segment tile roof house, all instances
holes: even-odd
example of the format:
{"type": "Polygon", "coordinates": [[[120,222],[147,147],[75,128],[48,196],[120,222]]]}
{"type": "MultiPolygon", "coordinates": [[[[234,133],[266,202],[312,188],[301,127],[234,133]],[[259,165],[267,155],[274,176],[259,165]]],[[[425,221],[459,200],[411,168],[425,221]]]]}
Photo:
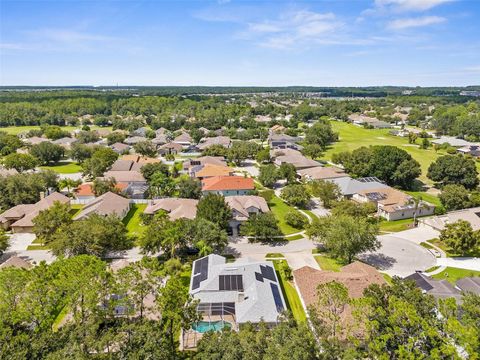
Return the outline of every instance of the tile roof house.
{"type": "Polygon", "coordinates": [[[192,158],[188,160],[183,163],[183,169],[188,172],[190,173],[190,169],[197,166],[210,164],[212,165],[223,166],[227,166],[227,164],[224,157],[222,156],[204,156],[196,158],[192,158]]]}
{"type": "Polygon", "coordinates": [[[196,215],[198,200],[194,199],[176,198],[164,198],[154,200],[147,206],[144,212],[146,214],[152,215],[161,210],[166,211],[169,215],[170,220],[175,220],[180,218],[193,219],[197,216],[196,215]]]}
{"type": "Polygon", "coordinates": [[[239,176],[216,176],[208,178],[202,180],[202,191],[204,194],[213,193],[220,194],[224,196],[239,195],[247,195],[249,192],[254,190],[254,182],[252,178],[247,178],[239,176]]]}
{"type": "Polygon", "coordinates": [[[104,174],[103,179],[113,178],[115,179],[117,183],[124,183],[129,185],[132,184],[145,185],[147,184],[146,180],[141,173],[142,172],[136,171],[109,171],[105,173],[104,174]]]}
{"type": "Polygon", "coordinates": [[[250,323],[258,323],[262,320],[268,324],[276,324],[281,314],[286,308],[285,303],[276,273],[271,262],[246,259],[237,260],[233,263],[227,263],[225,258],[218,255],[212,254],[194,261],[189,291],[193,298],[200,301],[196,310],[207,319],[213,316],[222,316],[227,320],[232,321],[235,328],[242,324],[250,323]]]}
{"type": "Polygon", "coordinates": [[[110,144],[110,148],[114,151],[119,154],[121,154],[130,150],[131,147],[129,145],[117,142],[111,145],[110,144]]]}
{"type": "Polygon", "coordinates": [[[33,267],[33,265],[29,262],[23,258],[18,256],[12,256],[9,258],[4,262],[0,264],[0,269],[4,269],[10,267],[25,269],[29,269],[33,267]]]}
{"type": "Polygon", "coordinates": [[[202,165],[196,166],[191,169],[190,175],[195,178],[197,178],[201,180],[207,178],[217,176],[232,176],[234,172],[234,169],[227,166],[224,166],[209,164],[202,165]]]}
{"type": "Polygon", "coordinates": [[[64,137],[53,141],[53,143],[61,146],[65,148],[66,149],[70,149],[73,144],[77,141],[77,139],[68,137],[64,137]]]}
{"type": "Polygon", "coordinates": [[[414,281],[417,287],[419,287],[423,292],[433,296],[437,299],[455,298],[457,302],[461,303],[461,291],[453,286],[451,283],[446,280],[437,280],[430,278],[430,277],[419,272],[417,272],[404,278],[405,281],[414,281]]]}
{"type": "Polygon", "coordinates": [[[473,157],[475,157],[480,158],[480,145],[478,144],[473,144],[471,145],[465,146],[461,148],[457,149],[457,152],[462,153],[460,154],[470,155],[473,157]]]}
{"type": "Polygon", "coordinates": [[[376,205],[378,210],[378,215],[390,221],[430,215],[434,214],[435,206],[424,201],[420,201],[416,207],[413,197],[389,186],[375,189],[362,190],[352,196],[352,199],[361,203],[370,202],[376,205]]]}
{"type": "Polygon", "coordinates": [[[153,139],[151,140],[153,144],[157,145],[158,146],[165,144],[168,142],[168,139],[166,135],[162,134],[159,135],[158,135],[153,139]]]}
{"type": "Polygon", "coordinates": [[[468,277],[457,280],[456,285],[457,288],[464,292],[468,292],[480,295],[480,277],[476,276],[478,277],[468,277]]]}
{"type": "Polygon", "coordinates": [[[193,140],[190,135],[186,132],[182,132],[181,134],[174,138],[172,142],[178,144],[182,146],[182,148],[189,148],[192,144],[193,140]]]}
{"type": "Polygon", "coordinates": [[[286,134],[284,134],[273,133],[269,135],[268,140],[269,145],[270,149],[285,149],[289,148],[297,150],[300,150],[302,147],[296,143],[302,139],[298,137],[294,137],[286,134]]]}
{"type": "Polygon", "coordinates": [[[200,142],[197,146],[198,150],[203,150],[211,146],[216,145],[220,145],[226,148],[230,148],[233,141],[229,138],[231,137],[223,136],[219,136],[215,137],[212,137],[202,138],[200,142]]]}
{"type": "Polygon", "coordinates": [[[7,169],[1,166],[0,167],[0,177],[4,177],[18,174],[18,172],[17,170],[12,168],[13,169],[7,169]]]}
{"type": "Polygon", "coordinates": [[[115,215],[122,219],[125,217],[130,209],[130,200],[123,197],[112,192],[108,192],[92,200],[85,205],[80,212],[72,220],[82,220],[86,218],[92,214],[96,214],[104,216],[115,215]]]}
{"type": "Polygon", "coordinates": [[[136,136],[132,136],[134,137],[129,137],[124,140],[124,143],[129,145],[133,145],[138,143],[141,142],[148,140],[146,137],[136,136]]]}
{"type": "Polygon", "coordinates": [[[159,147],[159,153],[163,155],[168,154],[176,154],[180,153],[183,149],[183,147],[181,144],[172,142],[171,142],[164,144],[159,147]]]}
{"type": "Polygon", "coordinates": [[[430,141],[434,144],[441,145],[446,144],[446,143],[453,147],[459,148],[473,145],[477,145],[475,144],[465,140],[454,137],[446,136],[441,136],[440,138],[430,141]]]}
{"type": "Polygon", "coordinates": [[[0,215],[0,225],[5,229],[11,228],[14,233],[19,233],[32,232],[34,225],[32,221],[39,213],[41,211],[50,208],[55,202],[66,203],[70,202],[69,198],[57,192],[55,192],[43,198],[35,204],[21,204],[7,210],[0,215]]]}
{"type": "Polygon", "coordinates": [[[329,167],[318,166],[310,168],[302,169],[297,171],[302,180],[324,180],[337,178],[344,177],[348,176],[342,169],[334,167],[329,167]]]}
{"type": "Polygon", "coordinates": [[[49,139],[41,137],[38,137],[34,136],[29,138],[23,139],[24,143],[29,144],[27,145],[32,145],[41,144],[39,143],[50,141],[49,139]]]}
{"type": "Polygon", "coordinates": [[[242,195],[238,196],[226,196],[225,201],[232,211],[232,217],[228,224],[228,233],[236,237],[240,232],[240,228],[243,223],[249,219],[252,214],[265,213],[270,211],[266,201],[263,197],[251,195],[242,195]]]}
{"type": "Polygon", "coordinates": [[[378,118],[374,118],[361,114],[351,114],[348,118],[353,124],[361,126],[366,125],[371,126],[375,128],[392,128],[393,126],[392,124],[376,119],[378,118]]]}
{"type": "MultiPolygon", "coordinates": [[[[363,296],[363,291],[372,284],[382,285],[386,283],[382,275],[372,266],[356,261],[341,268],[339,272],[318,270],[308,266],[305,266],[293,271],[294,280],[300,296],[303,305],[306,311],[309,306],[316,306],[317,302],[317,287],[321,284],[330,283],[328,282],[336,281],[342,284],[348,289],[349,298],[359,298],[363,296]]],[[[352,321],[351,310],[348,304],[341,315],[342,322],[347,322],[352,321]]]]}
{"type": "Polygon", "coordinates": [[[271,150],[271,156],[275,158],[274,162],[278,167],[285,163],[294,165],[297,170],[321,166],[319,162],[306,158],[301,152],[294,149],[288,148],[283,149],[277,149],[271,150]]]}

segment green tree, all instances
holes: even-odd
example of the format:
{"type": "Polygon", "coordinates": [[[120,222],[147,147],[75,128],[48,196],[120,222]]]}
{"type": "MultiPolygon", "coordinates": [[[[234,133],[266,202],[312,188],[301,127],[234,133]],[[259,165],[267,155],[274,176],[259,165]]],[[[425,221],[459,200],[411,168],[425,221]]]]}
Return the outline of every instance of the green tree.
{"type": "Polygon", "coordinates": [[[82,183],[82,180],[74,180],[70,178],[61,178],[58,183],[58,187],[61,189],[67,188],[67,192],[70,196],[71,190],[72,190],[77,187],[82,183]]]}
{"type": "Polygon", "coordinates": [[[265,163],[269,163],[271,160],[270,154],[270,150],[267,148],[266,148],[258,151],[258,152],[255,159],[260,164],[265,163]]]}
{"type": "Polygon", "coordinates": [[[323,180],[315,180],[308,183],[308,187],[313,197],[320,198],[325,208],[330,209],[333,203],[340,199],[341,195],[340,189],[338,185],[332,182],[323,180]]]}
{"type": "Polygon", "coordinates": [[[160,214],[156,214],[149,224],[146,228],[144,233],[140,240],[140,246],[145,253],[156,253],[162,251],[171,258],[173,258],[179,249],[185,248],[187,241],[184,236],[185,232],[185,223],[184,219],[179,219],[172,221],[169,219],[167,214],[162,213],[160,214]]]}
{"type": "Polygon", "coordinates": [[[77,143],[73,143],[69,151],[69,156],[74,160],[81,164],[86,160],[92,157],[92,155],[95,149],[93,147],[83,144],[77,143]]]}
{"type": "Polygon", "coordinates": [[[157,156],[157,152],[156,147],[150,140],[144,140],[134,144],[134,150],[139,154],[149,157],[155,157],[157,156]]]}
{"type": "Polygon", "coordinates": [[[113,215],[104,216],[92,214],[85,219],[76,221],[69,225],[61,226],[55,233],[51,242],[52,251],[55,255],[74,256],[84,254],[97,256],[102,258],[110,251],[118,251],[130,249],[133,244],[132,240],[128,236],[126,227],[118,217],[113,215]]]}
{"type": "Polygon", "coordinates": [[[303,229],[308,222],[307,218],[301,213],[299,211],[293,210],[294,211],[289,211],[285,214],[284,218],[286,223],[291,226],[297,229],[303,229]]]}
{"type": "Polygon", "coordinates": [[[118,188],[117,187],[117,183],[115,179],[116,178],[112,178],[104,179],[96,178],[93,182],[92,186],[92,190],[95,196],[97,197],[109,192],[119,193],[120,192],[118,188]]]}
{"type": "Polygon", "coordinates": [[[273,241],[279,236],[283,235],[278,226],[278,221],[271,212],[265,213],[251,214],[248,219],[241,227],[241,234],[247,236],[252,237],[254,241],[266,242],[273,241]]]}
{"type": "Polygon", "coordinates": [[[201,185],[200,181],[197,180],[189,177],[184,177],[179,180],[177,184],[178,196],[178,197],[183,198],[199,199],[200,198],[202,193],[201,190],[201,185]]]}
{"type": "Polygon", "coordinates": [[[228,225],[228,222],[231,218],[231,210],[228,205],[227,205],[223,196],[218,194],[207,194],[201,198],[197,206],[197,212],[196,217],[205,219],[210,221],[218,225],[222,229],[227,229],[228,225]]]}
{"type": "Polygon", "coordinates": [[[440,157],[429,166],[427,176],[430,179],[441,185],[456,184],[464,186],[467,189],[473,189],[478,186],[479,182],[478,177],[478,172],[474,160],[468,158],[461,155],[446,155],[440,157]]]}
{"type": "Polygon", "coordinates": [[[344,199],[344,200],[334,202],[332,206],[331,211],[332,216],[337,217],[343,215],[347,215],[355,218],[360,217],[366,218],[370,215],[376,213],[377,209],[376,205],[370,202],[364,203],[359,203],[349,200],[344,199]]]}
{"type": "Polygon", "coordinates": [[[84,161],[82,165],[83,173],[84,176],[91,178],[99,177],[103,175],[103,173],[107,171],[118,158],[118,154],[110,148],[106,147],[100,147],[95,150],[90,158],[84,161]]]}
{"type": "Polygon", "coordinates": [[[220,253],[224,250],[228,243],[228,238],[225,230],[221,229],[217,224],[203,218],[195,218],[197,219],[185,221],[185,238],[189,245],[198,249],[200,256],[205,256],[213,252],[220,253]]]}
{"type": "Polygon", "coordinates": [[[3,162],[5,168],[10,169],[14,169],[18,171],[18,172],[22,172],[33,169],[38,165],[38,159],[33,156],[29,154],[13,153],[4,157],[3,162]]]}
{"type": "Polygon", "coordinates": [[[269,165],[263,165],[260,167],[258,179],[262,185],[263,185],[267,187],[272,188],[273,186],[279,178],[279,174],[277,169],[275,165],[271,164],[267,164],[269,165]]]}
{"type": "Polygon", "coordinates": [[[304,208],[307,206],[310,201],[310,195],[306,189],[304,185],[297,184],[299,185],[288,185],[283,188],[281,192],[281,196],[288,204],[299,207],[304,208]]]}
{"type": "Polygon", "coordinates": [[[72,218],[70,212],[71,208],[69,203],[65,203],[55,202],[52,206],[39,212],[39,213],[32,221],[34,225],[33,230],[38,239],[42,241],[42,244],[49,243],[53,240],[56,232],[61,226],[69,226],[72,222],[72,218]]]}
{"type": "Polygon", "coordinates": [[[474,231],[471,225],[468,221],[462,220],[458,220],[457,222],[446,224],[445,228],[441,231],[439,239],[447,245],[456,253],[463,255],[470,253],[475,253],[480,245],[480,231],[474,231]]]}
{"type": "Polygon", "coordinates": [[[83,130],[76,134],[77,143],[84,144],[94,143],[98,141],[100,139],[97,132],[88,130],[83,130]]]}
{"type": "Polygon", "coordinates": [[[321,157],[322,157],[324,150],[325,150],[324,147],[318,144],[308,144],[303,148],[302,152],[304,155],[309,156],[313,159],[317,159],[321,157]]]}
{"type": "Polygon", "coordinates": [[[9,245],[9,237],[8,237],[3,229],[0,229],[0,257],[8,247],[9,245]]]}
{"type": "Polygon", "coordinates": [[[342,215],[337,217],[329,216],[315,219],[307,229],[306,233],[309,237],[321,242],[330,252],[334,256],[346,262],[351,263],[356,255],[368,251],[372,251],[376,250],[380,247],[380,243],[377,239],[377,235],[379,230],[377,225],[370,222],[364,218],[356,218],[346,215],[342,215]]]}
{"type": "Polygon", "coordinates": [[[141,168],[141,172],[144,177],[148,182],[152,179],[153,175],[157,173],[161,173],[167,176],[171,176],[170,171],[168,165],[165,164],[160,162],[157,162],[153,163],[148,163],[142,166],[141,168]]]}
{"type": "Polygon", "coordinates": [[[309,145],[318,145],[323,150],[331,143],[338,140],[338,134],[334,132],[330,123],[328,120],[322,119],[316,122],[310,127],[305,131],[305,143],[309,145]]]}
{"type": "Polygon", "coordinates": [[[467,208],[471,206],[470,196],[468,190],[466,190],[464,186],[455,184],[450,184],[444,186],[441,193],[439,196],[440,200],[445,209],[449,211],[462,209],[467,208]]]}
{"type": "Polygon", "coordinates": [[[30,154],[39,160],[40,164],[46,165],[58,162],[63,156],[65,151],[63,147],[59,145],[46,141],[35,145],[31,146],[30,150],[30,154]]]}
{"type": "Polygon", "coordinates": [[[287,163],[282,163],[278,170],[279,178],[285,179],[286,180],[288,184],[292,184],[296,183],[296,175],[297,175],[295,166],[291,164],[287,163]]]}
{"type": "Polygon", "coordinates": [[[167,197],[172,195],[175,190],[175,183],[173,179],[163,173],[158,172],[154,173],[149,181],[149,189],[148,191],[151,198],[162,197],[167,197]]]}
{"type": "Polygon", "coordinates": [[[126,139],[126,135],[124,133],[117,131],[108,134],[107,139],[108,145],[112,145],[116,143],[124,143],[122,142],[126,139]]]}
{"type": "Polygon", "coordinates": [[[4,131],[0,131],[0,154],[1,156],[5,156],[12,153],[16,153],[16,150],[22,147],[23,145],[22,141],[16,136],[14,135],[8,134],[4,131]]]}
{"type": "Polygon", "coordinates": [[[70,137],[70,133],[68,131],[64,131],[60,126],[56,126],[50,125],[44,128],[43,133],[48,139],[55,140],[66,137],[70,137]]]}

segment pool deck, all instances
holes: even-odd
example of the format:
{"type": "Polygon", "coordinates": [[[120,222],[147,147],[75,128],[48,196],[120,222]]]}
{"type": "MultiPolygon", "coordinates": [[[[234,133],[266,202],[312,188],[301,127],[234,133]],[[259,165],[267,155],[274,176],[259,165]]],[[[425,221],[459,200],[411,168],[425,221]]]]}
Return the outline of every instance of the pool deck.
{"type": "MultiPolygon", "coordinates": [[[[203,333],[191,329],[181,331],[180,340],[180,349],[182,350],[187,349],[194,350],[196,347],[199,340],[203,337],[203,333]]],[[[234,316],[230,315],[221,316],[219,315],[213,315],[211,316],[204,316],[200,321],[212,322],[221,321],[229,322],[232,326],[232,330],[238,331],[238,325],[235,321],[234,316]]]]}

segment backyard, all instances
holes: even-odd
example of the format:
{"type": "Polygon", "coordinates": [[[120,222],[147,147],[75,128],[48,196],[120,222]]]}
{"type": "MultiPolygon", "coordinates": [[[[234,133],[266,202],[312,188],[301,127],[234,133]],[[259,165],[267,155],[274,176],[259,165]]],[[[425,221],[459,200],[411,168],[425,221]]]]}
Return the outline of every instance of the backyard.
{"type": "Polygon", "coordinates": [[[132,204],[131,208],[128,213],[123,220],[123,222],[126,226],[129,235],[137,238],[142,235],[145,228],[141,220],[141,216],[146,208],[147,204],[132,204]]]}
{"type": "Polygon", "coordinates": [[[51,170],[57,173],[62,174],[68,174],[77,173],[82,171],[82,167],[75,162],[74,162],[61,161],[56,164],[51,166],[42,166],[41,169],[44,169],[51,170]]]}

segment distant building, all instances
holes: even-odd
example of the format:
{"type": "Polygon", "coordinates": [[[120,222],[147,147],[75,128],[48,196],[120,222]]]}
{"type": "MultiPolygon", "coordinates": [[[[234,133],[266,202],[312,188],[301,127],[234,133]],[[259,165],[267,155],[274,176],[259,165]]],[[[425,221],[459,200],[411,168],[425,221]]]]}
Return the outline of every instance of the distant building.
{"type": "Polygon", "coordinates": [[[471,208],[449,212],[447,214],[433,217],[426,219],[421,220],[422,225],[428,226],[436,230],[440,231],[444,229],[446,225],[462,220],[469,222],[472,227],[474,231],[480,230],[480,207],[471,208]]]}
{"type": "Polygon", "coordinates": [[[226,148],[230,148],[232,143],[230,137],[224,136],[216,136],[218,137],[213,137],[203,138],[197,146],[198,149],[203,151],[209,147],[214,145],[218,145],[222,146],[226,148]]]}

